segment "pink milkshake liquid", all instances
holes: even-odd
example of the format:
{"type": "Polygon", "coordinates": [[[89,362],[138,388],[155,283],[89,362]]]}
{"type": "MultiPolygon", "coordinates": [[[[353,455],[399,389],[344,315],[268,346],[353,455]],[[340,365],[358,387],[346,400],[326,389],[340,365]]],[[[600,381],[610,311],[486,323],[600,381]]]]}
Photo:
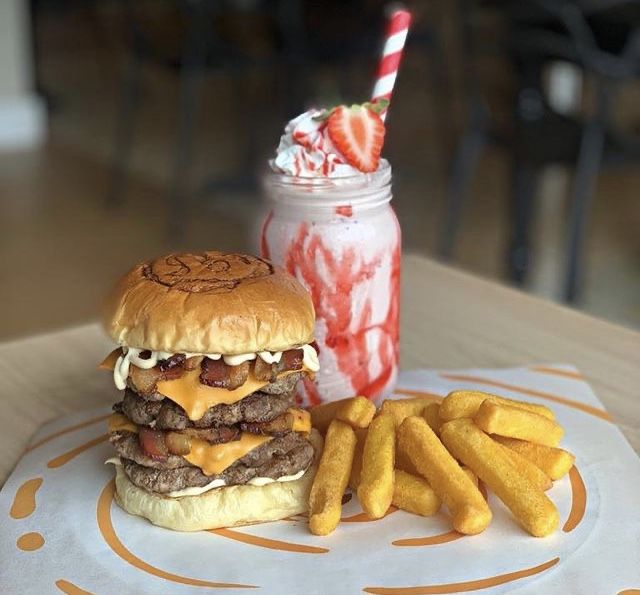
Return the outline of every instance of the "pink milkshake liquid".
{"type": "MultiPolygon", "coordinates": [[[[399,295],[401,236],[399,224],[391,205],[391,166],[383,159],[375,172],[365,173],[341,167],[334,153],[328,152],[334,158],[330,165],[341,169],[339,177],[296,175],[307,171],[294,163],[294,174],[272,171],[266,176],[265,187],[269,210],[262,227],[261,250],[263,256],[282,266],[304,284],[311,293],[317,316],[316,332],[321,368],[315,382],[305,381],[303,398],[307,406],[357,395],[377,399],[391,392],[397,379],[399,352],[399,295]]],[[[319,165],[326,171],[327,163],[319,165]]]]}

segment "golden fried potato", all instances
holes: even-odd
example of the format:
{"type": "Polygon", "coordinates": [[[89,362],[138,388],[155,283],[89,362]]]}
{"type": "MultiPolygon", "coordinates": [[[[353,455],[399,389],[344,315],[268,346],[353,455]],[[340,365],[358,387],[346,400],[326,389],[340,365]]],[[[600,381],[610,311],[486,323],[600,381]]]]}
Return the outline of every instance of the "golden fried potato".
{"type": "Polygon", "coordinates": [[[316,535],[326,535],[334,531],[340,520],[343,495],[349,480],[356,442],[356,437],[352,428],[347,424],[338,420],[333,420],[329,426],[324,443],[324,448],[309,497],[309,526],[312,533],[316,535]]]}
{"type": "Polygon", "coordinates": [[[425,406],[423,410],[423,416],[433,431],[437,434],[439,434],[439,430],[442,423],[439,413],[440,405],[439,403],[432,402],[425,406]]]}
{"type": "Polygon", "coordinates": [[[367,428],[371,422],[376,412],[376,407],[374,403],[365,397],[358,396],[346,401],[337,411],[336,418],[350,425],[354,428],[367,428]]]}
{"type": "Polygon", "coordinates": [[[464,466],[461,465],[461,468],[465,474],[469,477],[476,487],[478,487],[479,483],[478,477],[477,476],[473,471],[473,470],[468,467],[464,466]]]}
{"type": "Polygon", "coordinates": [[[320,404],[313,407],[309,410],[311,417],[312,427],[316,428],[324,437],[330,424],[336,416],[339,409],[352,399],[350,398],[343,399],[320,404]]]}
{"type": "Polygon", "coordinates": [[[550,477],[534,464],[521,455],[503,445],[496,442],[499,446],[503,448],[505,453],[510,459],[512,463],[521,474],[526,477],[536,486],[544,492],[552,487],[553,483],[550,477]]]}
{"type": "Polygon", "coordinates": [[[395,422],[392,415],[383,413],[375,418],[369,426],[364,446],[362,458],[362,468],[357,493],[361,506],[368,516],[375,519],[383,517],[391,504],[394,488],[395,438],[395,422]]]}
{"type": "Polygon", "coordinates": [[[362,460],[364,445],[368,431],[367,429],[356,429],[354,430],[357,440],[353,460],[349,482],[349,486],[353,491],[357,491],[360,481],[362,466],[362,460]]]}
{"type": "Polygon", "coordinates": [[[392,501],[393,505],[405,511],[424,516],[430,516],[436,513],[442,504],[440,500],[426,480],[419,476],[410,474],[401,470],[395,470],[395,476],[394,489],[392,501]]]}
{"type": "Polygon", "coordinates": [[[560,448],[556,448],[521,440],[494,435],[493,438],[501,444],[516,452],[539,468],[554,481],[564,477],[575,463],[575,456],[569,452],[560,448]]]}
{"type": "Polygon", "coordinates": [[[522,526],[531,534],[538,537],[549,535],[555,531],[559,523],[559,515],[555,506],[545,494],[526,477],[519,472],[503,449],[480,429],[470,419],[462,418],[443,424],[441,431],[442,440],[452,454],[475,472],[478,476],[505,504],[511,511],[522,526]]]}
{"type": "Polygon", "coordinates": [[[448,421],[460,418],[473,418],[477,412],[481,404],[486,400],[494,403],[500,405],[515,407],[536,413],[551,420],[555,420],[555,415],[552,410],[544,406],[521,401],[504,398],[489,393],[478,391],[459,390],[449,393],[443,400],[439,411],[439,415],[442,421],[448,421]]]}
{"type": "Polygon", "coordinates": [[[425,407],[434,401],[428,398],[416,397],[417,398],[397,399],[388,399],[383,402],[379,413],[387,413],[393,415],[397,428],[406,417],[421,415],[425,407]]]}
{"type": "Polygon", "coordinates": [[[514,407],[499,405],[489,401],[484,401],[473,418],[474,422],[480,429],[489,434],[493,434],[525,440],[554,447],[558,445],[564,433],[563,428],[556,422],[535,413],[514,407]]]}
{"type": "Polygon", "coordinates": [[[492,514],[480,491],[447,450],[423,418],[413,416],[405,419],[398,430],[398,439],[399,449],[406,453],[419,472],[429,483],[434,491],[449,510],[452,516],[454,528],[462,534],[476,534],[484,531],[491,521],[492,514]]]}

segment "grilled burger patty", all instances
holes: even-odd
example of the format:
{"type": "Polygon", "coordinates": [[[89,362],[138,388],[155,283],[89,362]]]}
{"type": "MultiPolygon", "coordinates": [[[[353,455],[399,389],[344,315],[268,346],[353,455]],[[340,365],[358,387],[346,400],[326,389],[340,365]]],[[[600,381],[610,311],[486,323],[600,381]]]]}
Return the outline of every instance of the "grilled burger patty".
{"type": "Polygon", "coordinates": [[[231,426],[242,422],[257,423],[269,422],[281,415],[289,408],[295,406],[295,393],[293,389],[287,393],[281,394],[266,394],[262,392],[257,392],[231,404],[220,404],[209,408],[199,420],[191,421],[185,411],[179,405],[167,398],[160,401],[153,401],[142,398],[130,389],[126,389],[123,400],[114,405],[114,410],[122,413],[137,425],[151,426],[155,423],[154,428],[164,430],[182,430],[188,428],[209,428],[213,426],[231,426]]]}
{"type": "Polygon", "coordinates": [[[221,479],[229,485],[244,484],[256,477],[267,477],[275,479],[287,475],[292,475],[310,466],[314,453],[313,446],[305,437],[294,431],[279,437],[276,437],[252,450],[220,474],[209,476],[204,474],[201,469],[192,465],[182,457],[172,455],[161,461],[150,458],[142,453],[135,436],[129,433],[135,440],[126,440],[127,446],[115,445],[121,457],[125,473],[134,484],[149,491],[162,494],[190,487],[202,487],[214,480],[221,479]]]}

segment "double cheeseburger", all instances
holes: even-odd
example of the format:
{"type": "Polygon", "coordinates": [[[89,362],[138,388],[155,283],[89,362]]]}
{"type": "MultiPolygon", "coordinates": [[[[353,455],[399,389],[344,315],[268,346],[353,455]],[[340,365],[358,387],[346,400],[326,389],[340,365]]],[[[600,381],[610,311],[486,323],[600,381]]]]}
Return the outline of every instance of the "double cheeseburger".
{"type": "Polygon", "coordinates": [[[109,460],[116,465],[116,500],[125,511],[148,519],[155,524],[177,530],[197,530],[274,520],[306,511],[317,448],[308,413],[296,407],[296,385],[304,376],[312,378],[319,365],[313,342],[315,316],[309,294],[292,276],[265,260],[251,256],[210,251],[196,254],[174,254],[136,265],[117,284],[108,299],[103,320],[106,330],[118,346],[101,365],[112,370],[116,387],[124,392],[109,421],[110,440],[119,457],[109,460]]]}

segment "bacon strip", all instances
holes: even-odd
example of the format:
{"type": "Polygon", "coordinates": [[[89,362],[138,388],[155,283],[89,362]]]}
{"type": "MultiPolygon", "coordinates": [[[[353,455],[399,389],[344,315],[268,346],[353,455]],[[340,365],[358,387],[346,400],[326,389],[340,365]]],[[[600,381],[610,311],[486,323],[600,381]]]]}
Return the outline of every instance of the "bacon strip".
{"type": "Polygon", "coordinates": [[[222,359],[216,360],[205,358],[202,363],[201,367],[202,371],[199,378],[201,383],[209,386],[231,390],[239,387],[248,379],[250,368],[250,362],[245,362],[237,366],[227,366],[222,359]]]}
{"type": "Polygon", "coordinates": [[[135,391],[142,396],[149,396],[156,392],[157,381],[172,380],[181,377],[185,370],[192,370],[201,367],[200,382],[208,386],[232,390],[244,384],[248,378],[251,368],[256,379],[265,382],[273,382],[281,372],[299,370],[303,368],[303,349],[293,349],[283,352],[280,362],[276,364],[268,364],[258,357],[253,361],[245,362],[237,366],[228,366],[223,359],[213,360],[203,356],[197,356],[187,359],[184,354],[176,354],[169,358],[161,361],[153,368],[146,370],[133,365],[130,368],[130,379],[135,391]]]}
{"type": "Polygon", "coordinates": [[[302,369],[303,365],[303,349],[294,349],[283,352],[280,362],[276,364],[267,364],[260,357],[256,358],[254,365],[254,375],[258,380],[270,382],[275,381],[277,375],[285,371],[296,370],[302,369]]]}

